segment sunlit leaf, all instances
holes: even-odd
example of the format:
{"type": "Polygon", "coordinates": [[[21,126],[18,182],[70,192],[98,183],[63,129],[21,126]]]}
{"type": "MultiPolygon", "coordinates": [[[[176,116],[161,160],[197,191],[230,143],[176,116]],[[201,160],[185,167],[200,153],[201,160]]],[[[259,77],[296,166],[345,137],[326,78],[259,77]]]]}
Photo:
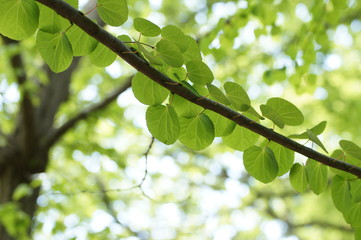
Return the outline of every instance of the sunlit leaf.
{"type": "Polygon", "coordinates": [[[161,105],[152,106],[148,107],[146,114],[146,119],[148,128],[151,133],[155,138],[164,143],[169,145],[174,143],[177,139],[179,135],[180,130],[180,126],[177,114],[172,106],[169,105],[165,106],[161,105]]]}
{"type": "Polygon", "coordinates": [[[306,167],[307,177],[309,182],[309,186],[312,191],[316,194],[318,195],[326,190],[327,184],[327,166],[320,163],[312,159],[308,159],[306,163],[306,167]]]}
{"type": "Polygon", "coordinates": [[[164,62],[173,67],[181,67],[183,64],[183,58],[181,53],[178,47],[172,42],[168,40],[160,40],[156,45],[157,51],[164,62]]]}
{"type": "Polygon", "coordinates": [[[106,24],[113,26],[119,26],[123,24],[128,18],[128,8],[126,0],[97,0],[97,10],[100,17],[106,24]]]}
{"type": "Polygon", "coordinates": [[[294,160],[294,151],[291,150],[279,144],[274,142],[270,142],[268,146],[273,152],[277,161],[279,168],[278,176],[282,176],[283,175],[290,170],[293,164],[294,160]]]}
{"type": "Polygon", "coordinates": [[[155,105],[163,103],[169,94],[169,91],[165,88],[155,82],[143,74],[139,72],[133,77],[132,82],[132,90],[134,94],[134,95],[141,103],[149,105],[155,105]]]}
{"type": "Polygon", "coordinates": [[[161,30],[157,25],[146,19],[137,17],[139,18],[137,18],[134,19],[134,28],[144,36],[155,37],[161,34],[161,30]]]}
{"type": "Polygon", "coordinates": [[[71,45],[67,37],[64,33],[49,33],[39,30],[37,35],[36,44],[37,48],[38,48],[41,55],[50,68],[54,72],[61,72],[67,69],[70,65],[72,61],[73,55],[71,45]]]}
{"type": "Polygon", "coordinates": [[[260,106],[260,110],[261,110],[263,116],[269,119],[276,125],[280,128],[284,128],[284,122],[281,115],[271,107],[263,104],[263,105],[260,106]]]}
{"type": "Polygon", "coordinates": [[[292,186],[295,190],[299,192],[303,192],[307,190],[308,186],[308,181],[307,177],[306,168],[300,164],[299,163],[295,163],[292,167],[290,171],[290,181],[292,186]]]}
{"type": "Polygon", "coordinates": [[[235,150],[244,151],[252,146],[256,143],[259,138],[259,135],[255,133],[250,130],[245,128],[238,125],[237,124],[232,133],[222,138],[224,143],[229,147],[235,150]]]}
{"type": "Polygon", "coordinates": [[[336,208],[343,213],[345,213],[351,208],[353,204],[351,199],[350,190],[350,186],[348,181],[337,175],[333,178],[331,188],[331,193],[332,199],[336,208]]]}
{"type": "Polygon", "coordinates": [[[161,34],[162,38],[170,41],[176,45],[179,49],[181,52],[185,52],[187,49],[189,45],[189,38],[177,27],[173,25],[168,25],[164,27],[163,27],[161,31],[161,34]]]}
{"type": "Polygon", "coordinates": [[[179,139],[181,143],[190,148],[197,151],[204,149],[210,145],[213,141],[214,137],[214,127],[212,121],[208,117],[208,116],[203,113],[191,118],[180,118],[180,134],[179,139]]]}
{"type": "Polygon", "coordinates": [[[354,143],[350,141],[344,140],[342,140],[338,143],[345,152],[353,157],[358,159],[361,160],[361,148],[357,145],[354,143]]]}
{"type": "Polygon", "coordinates": [[[98,41],[91,37],[77,26],[78,25],[73,25],[66,33],[71,44],[73,51],[73,55],[76,56],[84,56],[90,54],[97,46],[98,41]]]}
{"type": "Polygon", "coordinates": [[[271,149],[267,147],[261,148],[256,146],[252,146],[245,151],[243,155],[243,160],[245,168],[249,174],[258,180],[264,183],[268,183],[272,181],[277,177],[278,169],[278,165],[274,155],[271,149]]]}
{"type": "Polygon", "coordinates": [[[214,78],[212,71],[209,68],[206,64],[201,61],[198,61],[194,60],[196,61],[189,61],[186,65],[187,70],[188,74],[188,78],[194,83],[202,85],[205,85],[212,82],[214,78]]]}
{"type": "Polygon", "coordinates": [[[304,120],[304,117],[300,110],[293,104],[281,98],[271,98],[267,101],[266,105],[270,107],[272,110],[276,112],[278,116],[280,116],[282,120],[285,125],[294,126],[296,126],[302,124],[304,120]]]}
{"type": "Polygon", "coordinates": [[[209,118],[210,118],[213,123],[216,137],[226,136],[232,133],[232,132],[236,126],[236,125],[237,124],[232,121],[217,113],[210,111],[211,110],[206,110],[205,112],[209,118]]]}
{"type": "Polygon", "coordinates": [[[250,100],[248,95],[244,89],[238,84],[233,82],[226,82],[224,85],[224,90],[225,88],[227,98],[228,98],[231,103],[237,110],[242,111],[246,111],[250,106],[250,100]]]}
{"type": "Polygon", "coordinates": [[[89,57],[92,63],[97,66],[100,67],[104,67],[108,66],[114,62],[116,58],[117,55],[103,44],[99,42],[97,46],[94,50],[94,51],[90,53],[89,57]]]}
{"type": "Polygon", "coordinates": [[[217,101],[221,103],[226,105],[230,105],[231,103],[222,91],[217,87],[211,84],[207,84],[207,87],[210,95],[217,101]]]}
{"type": "Polygon", "coordinates": [[[196,60],[197,61],[201,61],[202,59],[201,53],[198,45],[196,41],[196,40],[189,36],[186,36],[187,46],[188,44],[186,51],[184,52],[183,53],[184,62],[186,63],[190,61],[196,60]]]}
{"type": "Polygon", "coordinates": [[[38,27],[39,21],[39,10],[37,5],[34,0],[0,0],[0,33],[5,36],[12,39],[17,40],[22,40],[28,38],[33,35],[38,27]]]}

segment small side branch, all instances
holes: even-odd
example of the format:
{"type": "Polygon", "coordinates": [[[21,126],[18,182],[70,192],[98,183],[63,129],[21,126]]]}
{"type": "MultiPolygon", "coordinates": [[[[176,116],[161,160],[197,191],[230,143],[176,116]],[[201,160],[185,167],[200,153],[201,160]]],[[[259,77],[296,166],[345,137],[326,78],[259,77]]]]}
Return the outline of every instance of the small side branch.
{"type": "Polygon", "coordinates": [[[49,148],[55,144],[67,131],[71,129],[81,120],[88,119],[89,115],[105,108],[116,99],[119,95],[125,91],[131,86],[131,82],[132,76],[127,79],[123,85],[116,89],[100,102],[96,103],[89,107],[81,111],[58,128],[53,131],[47,139],[46,144],[46,148],[49,148]]]}

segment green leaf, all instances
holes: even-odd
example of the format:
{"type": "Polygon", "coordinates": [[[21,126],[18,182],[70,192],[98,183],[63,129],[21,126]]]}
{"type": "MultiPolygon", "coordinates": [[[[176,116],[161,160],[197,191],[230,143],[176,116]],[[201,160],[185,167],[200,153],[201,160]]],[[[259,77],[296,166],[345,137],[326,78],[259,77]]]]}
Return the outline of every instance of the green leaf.
{"type": "Polygon", "coordinates": [[[178,47],[181,52],[185,52],[187,50],[189,41],[190,41],[188,37],[177,27],[173,25],[168,25],[164,27],[163,27],[161,31],[162,40],[163,39],[168,40],[174,43],[178,47]]]}
{"type": "Polygon", "coordinates": [[[266,105],[272,108],[281,118],[285,125],[294,126],[296,126],[302,124],[304,120],[304,117],[300,110],[294,105],[286,100],[285,100],[281,98],[271,98],[267,101],[266,105]]]}
{"type": "Polygon", "coordinates": [[[306,163],[306,170],[310,188],[316,195],[318,195],[324,191],[326,190],[327,184],[327,166],[320,163],[312,159],[308,159],[306,163]]]}
{"type": "Polygon", "coordinates": [[[207,87],[210,95],[217,101],[225,105],[230,105],[231,103],[222,91],[217,87],[211,84],[207,84],[207,87]]]}
{"type": "Polygon", "coordinates": [[[39,9],[37,5],[34,0],[0,0],[0,33],[5,36],[12,39],[17,40],[22,40],[28,38],[34,34],[38,27],[39,21],[39,9]]]}
{"type": "Polygon", "coordinates": [[[261,105],[260,108],[261,111],[263,116],[267,118],[272,121],[275,125],[282,129],[283,127],[284,129],[284,123],[280,114],[277,112],[271,107],[267,105],[261,105]]]}
{"type": "Polygon", "coordinates": [[[350,224],[351,224],[353,228],[360,228],[361,226],[361,202],[357,202],[359,203],[354,204],[350,209],[347,214],[346,218],[350,224]]]}
{"type": "Polygon", "coordinates": [[[295,190],[299,192],[305,192],[308,186],[308,181],[307,177],[306,168],[300,164],[299,163],[295,163],[292,167],[290,171],[290,181],[292,186],[295,190]]]}
{"type": "Polygon", "coordinates": [[[251,105],[246,111],[243,112],[246,113],[247,113],[257,118],[258,119],[264,120],[265,118],[260,115],[251,105]]]}
{"type": "Polygon", "coordinates": [[[119,26],[123,24],[128,18],[128,8],[126,0],[98,0],[97,3],[97,10],[100,17],[105,23],[111,26],[119,26]]]}
{"type": "Polygon", "coordinates": [[[345,140],[341,140],[339,143],[339,144],[346,154],[350,155],[351,156],[360,160],[361,160],[361,148],[357,145],[354,143],[350,141],[345,140]]]}
{"type": "Polygon", "coordinates": [[[194,83],[196,84],[205,85],[212,82],[214,78],[212,71],[209,68],[206,64],[201,61],[195,61],[189,61],[186,65],[187,70],[188,74],[188,78],[194,83]]]}
{"type": "Polygon", "coordinates": [[[157,51],[164,62],[173,67],[181,67],[183,64],[183,58],[181,53],[178,47],[172,42],[168,40],[160,40],[156,45],[157,51]]]}
{"type": "Polygon", "coordinates": [[[191,118],[180,118],[180,134],[179,139],[181,143],[190,148],[197,151],[204,149],[210,145],[213,141],[214,137],[214,127],[212,121],[208,117],[208,116],[203,113],[191,118]]]}
{"type": "Polygon", "coordinates": [[[196,60],[197,61],[201,61],[202,59],[201,53],[198,45],[196,41],[196,40],[189,36],[186,36],[187,42],[188,42],[188,46],[186,50],[183,54],[184,62],[186,63],[190,61],[196,60]]]}
{"type": "Polygon", "coordinates": [[[155,51],[150,52],[144,47],[140,44],[138,42],[137,46],[139,51],[143,54],[144,54],[145,58],[152,64],[156,65],[161,66],[163,65],[162,61],[158,59],[158,56],[157,56],[155,51]]]}
{"type": "Polygon", "coordinates": [[[160,27],[159,27],[155,24],[147,19],[141,18],[140,19],[139,17],[134,19],[134,28],[144,36],[155,37],[159,35],[160,35],[161,31],[160,27]]]}
{"type": "MultiPolygon", "coordinates": [[[[60,32],[65,30],[71,26],[71,22],[67,19],[66,19],[59,15],[52,9],[44,5],[40,4],[39,5],[40,14],[39,19],[39,28],[49,33],[53,33],[60,32]]],[[[75,8],[78,8],[78,1],[76,0],[65,0],[65,3],[66,2],[75,8]]]]}
{"type": "Polygon", "coordinates": [[[155,82],[142,73],[138,72],[139,73],[136,73],[132,80],[132,90],[135,97],[142,103],[148,105],[155,105],[163,103],[169,94],[169,91],[165,88],[155,82]]]}
{"type": "MultiPolygon", "coordinates": [[[[358,164],[359,162],[360,161],[356,159],[351,157],[345,157],[345,154],[342,150],[338,149],[332,153],[331,157],[336,159],[342,161],[352,164],[358,164]]],[[[331,167],[331,170],[336,174],[341,176],[342,178],[347,179],[354,179],[355,177],[353,174],[331,167]]]]}
{"type": "Polygon", "coordinates": [[[215,132],[215,136],[218,137],[226,136],[232,133],[232,132],[236,126],[236,123],[230,120],[219,114],[209,110],[206,110],[205,112],[209,118],[210,118],[213,123],[215,132]]]}
{"type": "Polygon", "coordinates": [[[343,213],[346,214],[353,204],[351,199],[349,182],[338,175],[335,175],[332,181],[331,190],[331,194],[333,202],[336,208],[343,213]]]}
{"type": "Polygon", "coordinates": [[[76,25],[74,24],[66,33],[67,36],[71,44],[74,56],[84,56],[90,54],[97,46],[97,40],[91,37],[76,25]]]}
{"type": "MultiPolygon", "coordinates": [[[[316,135],[320,135],[324,130],[327,124],[327,121],[322,121],[314,127],[310,129],[307,130],[310,131],[314,134],[316,135]]],[[[309,134],[308,136],[307,131],[306,131],[301,134],[294,134],[289,136],[290,138],[303,139],[309,139],[309,134]]]]}
{"type": "Polygon", "coordinates": [[[180,130],[180,126],[177,114],[172,106],[168,105],[166,106],[160,105],[152,106],[148,107],[146,114],[146,120],[148,129],[153,136],[160,141],[164,143],[169,145],[174,143],[178,138],[180,130]]]}
{"type": "Polygon", "coordinates": [[[268,183],[274,180],[277,176],[278,171],[278,167],[277,162],[273,153],[271,149],[267,147],[261,148],[256,146],[252,146],[245,151],[243,155],[243,160],[245,168],[250,175],[260,181],[264,183],[268,183]]]}
{"type": "Polygon", "coordinates": [[[273,152],[277,161],[279,168],[278,176],[282,176],[283,175],[290,170],[293,164],[294,160],[294,151],[290,150],[287,148],[279,144],[274,142],[270,142],[268,146],[273,152]]]}
{"type": "Polygon", "coordinates": [[[327,153],[328,153],[328,152],[322,143],[319,139],[312,131],[308,130],[306,131],[309,139],[313,142],[319,146],[327,153]]]}
{"type": "Polygon", "coordinates": [[[61,72],[67,69],[70,65],[72,61],[73,55],[71,45],[67,37],[64,33],[53,33],[55,34],[45,32],[39,29],[37,36],[36,43],[37,48],[38,48],[41,55],[52,71],[56,73],[61,72]]]}
{"type": "Polygon", "coordinates": [[[350,191],[353,202],[360,202],[361,200],[361,180],[359,179],[351,181],[350,182],[350,189],[351,189],[350,191]]]}
{"type": "Polygon", "coordinates": [[[117,56],[116,54],[104,45],[103,44],[99,42],[97,46],[94,50],[89,56],[91,62],[95,65],[99,67],[104,67],[108,66],[114,62],[117,56]]]}
{"type": "Polygon", "coordinates": [[[224,85],[224,90],[225,88],[227,98],[228,98],[231,103],[237,110],[242,111],[246,111],[250,106],[250,100],[248,95],[244,89],[238,84],[233,82],[226,82],[224,85]]]}
{"type": "Polygon", "coordinates": [[[196,116],[203,111],[203,108],[181,97],[175,94],[173,98],[172,104],[176,110],[179,116],[187,118],[191,118],[196,116]]]}
{"type": "Polygon", "coordinates": [[[236,126],[232,133],[222,138],[223,142],[229,147],[235,150],[242,151],[244,151],[255,144],[258,140],[259,139],[259,135],[253,132],[252,131],[238,125],[236,125],[236,126]]]}

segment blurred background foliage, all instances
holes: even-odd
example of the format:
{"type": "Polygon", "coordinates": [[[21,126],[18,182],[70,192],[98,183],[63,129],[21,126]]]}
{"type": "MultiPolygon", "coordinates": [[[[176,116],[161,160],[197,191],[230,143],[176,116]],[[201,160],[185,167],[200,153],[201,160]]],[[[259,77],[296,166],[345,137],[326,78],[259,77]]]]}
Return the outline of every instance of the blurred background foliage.
{"type": "MultiPolygon", "coordinates": [[[[54,147],[47,172],[37,175],[43,186],[38,202],[39,207],[34,225],[34,239],[219,239],[311,239],[352,239],[352,232],[332,203],[329,190],[318,197],[309,192],[300,195],[291,188],[287,174],[267,185],[257,182],[245,172],[242,162],[242,153],[228,149],[217,137],[209,148],[200,152],[194,152],[177,143],[169,147],[156,141],[151,145],[152,140],[144,121],[145,106],[136,101],[130,89],[118,98],[117,103],[81,122],[54,147]],[[148,174],[141,185],[146,170],[148,174]],[[150,149],[146,161],[145,152],[150,149]]],[[[276,0],[231,1],[201,0],[139,0],[128,1],[130,19],[120,28],[105,27],[115,34],[127,34],[133,37],[138,36],[132,26],[132,18],[144,17],[159,25],[174,24],[197,39],[207,63],[214,72],[217,86],[231,79],[246,88],[256,106],[265,102],[268,98],[281,96],[297,105],[304,112],[306,121],[303,126],[283,129],[282,134],[300,133],[323,120],[328,122],[326,130],[321,137],[326,147],[331,150],[337,149],[339,139],[347,139],[357,143],[361,142],[360,62],[361,58],[361,3],[355,0],[316,0],[298,1],[276,0]]],[[[120,59],[107,68],[98,68],[91,64],[88,57],[83,57],[73,77],[69,101],[63,105],[57,116],[59,124],[101,98],[135,72],[120,59]]],[[[43,73],[39,70],[43,64],[39,54],[34,48],[35,41],[33,37],[13,48],[1,48],[0,60],[0,93],[1,127],[6,132],[10,132],[20,95],[6,61],[1,59],[20,51],[24,54],[27,74],[46,81],[43,73]]],[[[27,88],[33,90],[32,100],[36,102],[37,85],[29,81],[27,88]]],[[[306,163],[304,157],[296,155],[296,162],[306,163]]],[[[80,7],[86,4],[85,0],[80,2],[80,7]]],[[[271,123],[264,122],[267,126],[272,127],[271,123]]]]}

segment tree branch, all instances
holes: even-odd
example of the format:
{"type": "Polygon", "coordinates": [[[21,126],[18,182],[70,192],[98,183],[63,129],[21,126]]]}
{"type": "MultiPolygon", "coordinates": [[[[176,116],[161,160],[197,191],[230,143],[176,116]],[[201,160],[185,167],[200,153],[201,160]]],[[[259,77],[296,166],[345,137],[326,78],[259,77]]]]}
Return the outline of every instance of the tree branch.
{"type": "Polygon", "coordinates": [[[172,92],[204,108],[215,112],[233,121],[239,125],[248,129],[270,140],[280,144],[307,157],[329,166],[335,168],[351,173],[361,179],[361,168],[339,160],[332,158],[300,144],[252,120],[229,108],[219,103],[204,97],[199,97],[178,82],[174,81],[149,65],[149,63],[140,58],[135,54],[131,54],[129,48],[117,38],[103,29],[79,11],[63,1],[59,0],[35,0],[45,5],[52,9],[60,15],[69,20],[78,26],[88,34],[106,46],[113,51],[133,67],[172,92]]]}
{"type": "Polygon", "coordinates": [[[131,86],[131,82],[132,76],[127,78],[125,82],[119,87],[112,92],[105,98],[101,101],[92,105],[89,107],[81,111],[58,128],[51,132],[46,141],[45,145],[47,149],[54,145],[66,132],[72,128],[81,120],[83,120],[87,118],[92,113],[101,110],[105,108],[117,98],[117,97],[131,86]]]}

